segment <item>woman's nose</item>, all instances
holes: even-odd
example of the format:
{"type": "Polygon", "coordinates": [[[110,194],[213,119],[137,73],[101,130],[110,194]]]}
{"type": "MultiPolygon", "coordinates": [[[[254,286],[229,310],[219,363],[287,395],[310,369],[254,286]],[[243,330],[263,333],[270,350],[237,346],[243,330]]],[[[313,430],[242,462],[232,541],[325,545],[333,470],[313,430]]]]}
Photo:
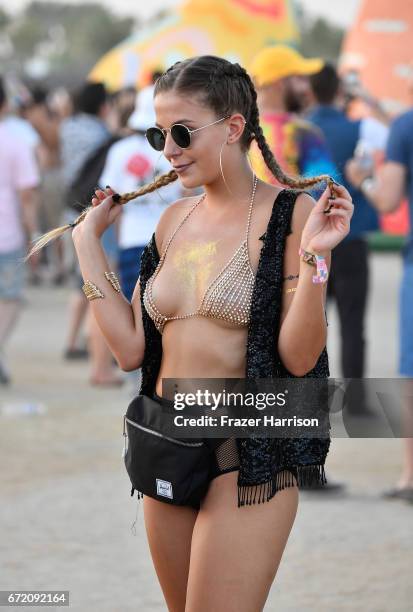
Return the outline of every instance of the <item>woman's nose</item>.
{"type": "Polygon", "coordinates": [[[182,154],[182,150],[174,141],[170,133],[171,132],[167,132],[165,140],[164,153],[165,156],[168,161],[171,161],[171,159],[176,157],[182,154]]]}

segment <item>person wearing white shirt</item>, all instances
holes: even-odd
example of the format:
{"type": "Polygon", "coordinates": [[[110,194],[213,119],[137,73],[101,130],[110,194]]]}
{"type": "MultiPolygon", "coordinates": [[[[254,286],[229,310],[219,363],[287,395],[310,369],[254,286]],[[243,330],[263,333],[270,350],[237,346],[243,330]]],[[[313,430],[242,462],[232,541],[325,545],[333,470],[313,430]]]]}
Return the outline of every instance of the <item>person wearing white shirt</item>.
{"type": "MultiPolygon", "coordinates": [[[[172,167],[163,155],[153,149],[146,140],[145,133],[148,128],[154,125],[156,120],[153,105],[153,85],[138,93],[136,107],[128,122],[129,127],[134,130],[133,134],[113,144],[109,150],[103,172],[99,181],[100,186],[108,186],[119,193],[133,191],[153,180],[155,176],[170,171],[172,167]]],[[[161,214],[167,206],[181,196],[180,186],[175,182],[157,191],[125,204],[120,219],[118,240],[119,250],[119,271],[121,287],[126,298],[130,301],[139,275],[139,265],[142,251],[151,238],[161,214]]]]}

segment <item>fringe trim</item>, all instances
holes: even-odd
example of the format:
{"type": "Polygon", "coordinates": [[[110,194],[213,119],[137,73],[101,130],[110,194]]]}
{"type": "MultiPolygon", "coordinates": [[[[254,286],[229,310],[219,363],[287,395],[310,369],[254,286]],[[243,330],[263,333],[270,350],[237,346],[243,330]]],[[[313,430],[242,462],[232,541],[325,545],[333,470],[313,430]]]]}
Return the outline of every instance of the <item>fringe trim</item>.
{"type": "Polygon", "coordinates": [[[294,466],[293,470],[297,473],[296,481],[292,472],[287,469],[281,470],[275,473],[269,481],[255,485],[238,485],[238,507],[269,501],[279,491],[293,486],[297,483],[299,488],[303,486],[307,487],[311,487],[315,485],[323,485],[327,483],[325,472],[324,465],[314,465],[310,466],[294,466]]]}
{"type": "Polygon", "coordinates": [[[133,496],[135,491],[136,491],[137,495],[137,500],[142,499],[143,499],[143,493],[137,490],[133,487],[131,489],[131,497],[133,496]]]}
{"type": "Polygon", "coordinates": [[[297,482],[299,487],[305,486],[306,487],[312,487],[315,485],[323,485],[327,484],[327,480],[325,472],[324,465],[316,465],[314,466],[301,466],[297,468],[298,476],[297,482]]]}

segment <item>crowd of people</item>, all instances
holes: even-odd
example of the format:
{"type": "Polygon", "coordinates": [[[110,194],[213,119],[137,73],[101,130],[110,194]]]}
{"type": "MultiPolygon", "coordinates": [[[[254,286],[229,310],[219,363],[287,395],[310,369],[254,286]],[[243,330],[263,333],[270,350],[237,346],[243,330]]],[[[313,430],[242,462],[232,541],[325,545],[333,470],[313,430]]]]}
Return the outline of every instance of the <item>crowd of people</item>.
{"type": "MultiPolygon", "coordinates": [[[[0,210],[2,220],[0,234],[4,288],[0,293],[0,383],[7,384],[12,381],[5,354],[6,337],[10,336],[18,317],[22,301],[25,282],[35,285],[50,283],[56,286],[67,284],[73,288],[68,305],[66,342],[62,356],[67,360],[90,359],[90,383],[99,386],[122,385],[124,380],[88,308],[88,303],[81,289],[83,283],[70,240],[53,242],[41,255],[29,259],[27,271],[22,263],[30,245],[44,232],[75,219],[90,200],[95,188],[109,183],[121,191],[132,191],[165,170],[167,162],[149,146],[144,136],[146,131],[155,121],[152,100],[152,86],[136,95],[134,88],[127,88],[111,96],[102,83],[84,83],[70,95],[64,88],[48,93],[38,88],[28,91],[23,99],[7,99],[7,80],[2,80],[0,87],[0,111],[2,135],[0,145],[3,172],[8,173],[3,182],[0,210]]],[[[133,202],[127,205],[118,225],[110,227],[103,238],[106,253],[114,270],[119,270],[124,294],[130,299],[139,274],[140,255],[166,205],[180,196],[180,189],[174,186],[142,199],[137,207],[133,202]]]]}
{"type": "MultiPolygon", "coordinates": [[[[49,92],[37,87],[18,100],[8,92],[7,80],[2,78],[0,86],[0,384],[11,384],[12,376],[7,365],[6,346],[17,323],[23,299],[25,283],[59,285],[70,283],[72,290],[67,315],[67,331],[63,357],[69,360],[90,358],[89,383],[100,386],[122,385],[126,378],[115,363],[82,291],[83,281],[70,240],[53,242],[39,255],[30,259],[26,267],[21,263],[28,248],[43,232],[74,220],[89,202],[95,189],[108,187],[120,193],[133,191],[171,169],[165,157],[148,144],[144,132],[156,122],[153,105],[153,85],[139,91],[129,88],[109,95],[103,83],[85,82],[71,96],[64,88],[49,92]],[[88,327],[84,341],[83,325],[88,327]]],[[[411,214],[413,206],[413,109],[396,118],[388,117],[380,105],[359,87],[357,91],[348,87],[334,66],[319,59],[306,59],[289,47],[279,45],[263,49],[248,67],[257,89],[261,125],[272,151],[286,174],[308,176],[328,174],[347,188],[355,205],[350,234],[334,249],[328,289],[329,297],[336,301],[340,321],[342,377],[362,379],[366,372],[366,341],[365,320],[369,286],[369,266],[368,233],[379,229],[379,213],[394,211],[407,195],[411,214]],[[353,118],[352,100],[362,97],[368,112],[365,117],[353,118]]],[[[103,246],[111,268],[119,273],[122,291],[130,302],[139,276],[140,257],[164,209],[186,192],[176,182],[125,205],[119,218],[103,235],[103,246]]],[[[400,299],[400,375],[413,378],[413,235],[411,229],[403,254],[404,270],[400,299]]],[[[404,467],[399,483],[385,495],[413,500],[413,440],[406,438],[404,467]]],[[[257,177],[271,183],[277,183],[254,143],[250,152],[250,160],[257,177]]],[[[369,401],[362,399],[350,411],[360,417],[370,414],[369,401]]],[[[322,191],[313,188],[312,194],[316,199],[322,191]]],[[[330,482],[330,489],[339,488],[342,484],[330,482]]],[[[160,76],[154,73],[153,82],[160,76]]]]}

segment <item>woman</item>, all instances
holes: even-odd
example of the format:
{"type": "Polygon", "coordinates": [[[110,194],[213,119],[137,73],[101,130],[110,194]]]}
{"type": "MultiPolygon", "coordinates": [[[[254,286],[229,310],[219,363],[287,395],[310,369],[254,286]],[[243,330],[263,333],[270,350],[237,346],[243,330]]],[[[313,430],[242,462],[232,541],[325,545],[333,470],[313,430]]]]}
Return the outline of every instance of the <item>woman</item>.
{"type": "MultiPolygon", "coordinates": [[[[154,100],[158,128],[148,131],[148,141],[163,153],[175,170],[148,187],[148,191],[179,177],[184,188],[203,187],[203,195],[179,200],[165,210],[141,259],[141,274],[130,305],[103,277],[109,269],[99,239],[121,212],[121,198],[110,190],[96,191],[92,209],[73,230],[74,243],[95,317],[112,351],[124,371],[142,367],[142,393],[162,398],[162,378],[242,378],[246,376],[328,376],[324,303],[326,274],[331,250],[347,235],[353,208],[348,191],[335,185],[336,198],[328,187],[316,204],[306,192],[280,188],[257,180],[247,161],[248,146],[255,137],[268,167],[282,184],[299,188],[316,184],[321,178],[293,180],[283,174],[268,147],[260,126],[254,86],[244,68],[220,58],[205,56],[176,63],[155,83],[154,100]],[[315,276],[315,258],[298,249],[317,256],[320,265],[315,276]]],[[[230,440],[217,450],[208,490],[198,508],[172,505],[144,496],[144,517],[153,562],[170,612],[260,611],[264,606],[296,515],[299,485],[306,473],[309,480],[322,479],[328,444],[318,440],[294,447],[294,442],[230,440]]]]}

